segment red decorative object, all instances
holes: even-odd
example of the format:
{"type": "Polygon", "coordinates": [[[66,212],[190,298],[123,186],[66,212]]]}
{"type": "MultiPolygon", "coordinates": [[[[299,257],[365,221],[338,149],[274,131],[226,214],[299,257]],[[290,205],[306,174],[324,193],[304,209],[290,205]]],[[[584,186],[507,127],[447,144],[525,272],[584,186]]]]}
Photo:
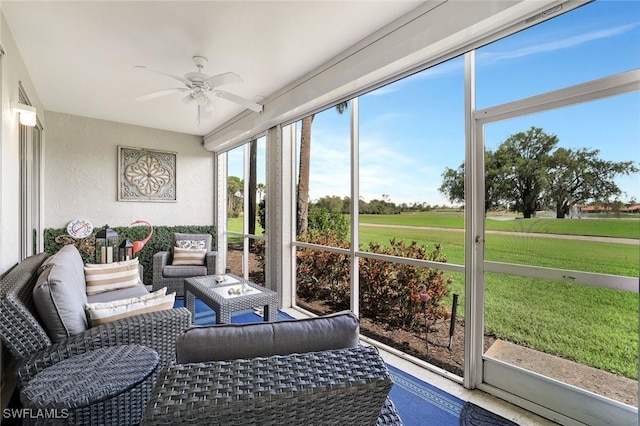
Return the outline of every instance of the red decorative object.
{"type": "Polygon", "coordinates": [[[153,233],[153,229],[152,225],[147,222],[143,220],[138,219],[132,223],[132,225],[139,224],[143,224],[147,225],[150,229],[150,231],[148,235],[143,240],[137,241],[133,241],[133,253],[134,257],[138,252],[140,252],[151,237],[153,233]]]}

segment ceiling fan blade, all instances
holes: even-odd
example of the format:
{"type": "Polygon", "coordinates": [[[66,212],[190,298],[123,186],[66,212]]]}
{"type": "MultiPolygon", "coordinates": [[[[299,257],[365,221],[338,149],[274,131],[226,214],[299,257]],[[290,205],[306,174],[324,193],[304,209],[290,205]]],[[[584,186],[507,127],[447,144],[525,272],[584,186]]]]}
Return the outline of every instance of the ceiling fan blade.
{"type": "Polygon", "coordinates": [[[253,102],[249,100],[239,96],[231,93],[218,90],[213,93],[217,96],[233,102],[252,110],[256,112],[262,112],[263,106],[253,102]]]}
{"type": "Polygon", "coordinates": [[[226,72],[228,73],[217,74],[219,75],[212,76],[206,79],[212,86],[216,87],[229,84],[235,83],[239,83],[243,81],[240,76],[232,72],[226,72]]]}
{"type": "Polygon", "coordinates": [[[169,89],[166,89],[154,92],[144,95],[135,98],[135,100],[142,101],[144,101],[174,93],[178,92],[182,92],[189,91],[189,89],[185,88],[173,88],[169,89]]]}
{"type": "Polygon", "coordinates": [[[178,76],[149,68],[145,66],[137,65],[138,66],[134,66],[134,68],[144,69],[148,71],[166,76],[181,82],[184,83],[185,81],[184,77],[178,76]]]}

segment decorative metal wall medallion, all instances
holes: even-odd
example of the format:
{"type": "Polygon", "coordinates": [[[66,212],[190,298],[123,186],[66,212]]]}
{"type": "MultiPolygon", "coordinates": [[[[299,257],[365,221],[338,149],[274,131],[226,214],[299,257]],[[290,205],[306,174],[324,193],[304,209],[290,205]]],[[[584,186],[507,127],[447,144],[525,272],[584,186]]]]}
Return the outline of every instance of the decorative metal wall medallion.
{"type": "Polygon", "coordinates": [[[122,146],[118,146],[118,201],[138,201],[173,202],[177,201],[176,194],[176,153],[172,152],[122,146]]]}

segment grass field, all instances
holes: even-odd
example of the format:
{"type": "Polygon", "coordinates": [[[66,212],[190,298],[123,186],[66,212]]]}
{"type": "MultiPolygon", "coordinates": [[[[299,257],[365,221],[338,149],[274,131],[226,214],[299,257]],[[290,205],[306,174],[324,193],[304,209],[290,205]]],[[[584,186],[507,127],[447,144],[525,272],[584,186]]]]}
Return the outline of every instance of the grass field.
{"type": "MultiPolygon", "coordinates": [[[[633,293],[537,279],[488,273],[485,277],[485,329],[501,338],[634,379],[638,378],[638,293],[633,293]]],[[[485,259],[494,261],[635,277],[640,277],[640,244],[634,245],[587,241],[566,240],[529,236],[494,234],[486,234],[485,259]]],[[[393,238],[419,242],[428,246],[440,244],[449,264],[465,265],[464,233],[450,228],[462,229],[464,224],[463,213],[439,213],[431,212],[412,215],[362,215],[360,219],[362,224],[401,225],[406,227],[360,227],[360,243],[364,250],[369,241],[386,243],[393,238]],[[415,227],[444,228],[440,229],[419,229],[415,227]]],[[[632,238],[640,238],[640,218],[625,219],[603,218],[599,219],[536,219],[500,221],[487,219],[486,229],[521,232],[632,238]]],[[[450,292],[460,294],[458,314],[464,313],[464,275],[457,273],[446,273],[454,279],[450,292]]],[[[231,219],[229,224],[241,230],[241,219],[231,219]]]]}
{"type": "MultiPolygon", "coordinates": [[[[505,216],[489,216],[485,222],[485,226],[488,230],[538,233],[612,237],[640,239],[640,215],[628,216],[622,219],[598,217],[594,218],[570,219],[537,218],[529,219],[503,220],[505,216]]],[[[422,227],[451,228],[464,229],[464,212],[419,212],[414,213],[395,215],[359,215],[360,223],[387,224],[422,227]]]]}

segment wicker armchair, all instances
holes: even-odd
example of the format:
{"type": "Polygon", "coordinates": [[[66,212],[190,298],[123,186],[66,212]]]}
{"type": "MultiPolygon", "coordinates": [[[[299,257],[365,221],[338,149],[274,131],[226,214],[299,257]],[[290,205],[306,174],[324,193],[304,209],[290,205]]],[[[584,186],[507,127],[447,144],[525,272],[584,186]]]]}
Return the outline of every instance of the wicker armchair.
{"type": "Polygon", "coordinates": [[[152,282],[154,291],[167,286],[167,292],[175,292],[177,297],[184,297],[184,279],[197,276],[212,275],[216,273],[215,266],[217,252],[211,251],[212,241],[212,236],[209,234],[197,234],[175,233],[171,250],[159,252],[155,253],[153,257],[153,277],[152,282]],[[204,241],[207,252],[205,258],[205,262],[203,266],[195,265],[173,265],[173,250],[178,240],[204,241]]]}
{"type": "MultiPolygon", "coordinates": [[[[122,319],[92,328],[83,333],[72,336],[58,343],[53,344],[38,319],[33,300],[33,291],[38,275],[38,270],[46,258],[47,254],[41,253],[25,259],[3,276],[0,282],[0,337],[3,343],[17,360],[15,375],[20,389],[37,374],[46,368],[60,361],[93,349],[119,345],[138,344],[152,348],[159,354],[161,366],[171,364],[175,359],[177,336],[191,325],[191,315],[188,310],[183,308],[143,314],[122,319]]],[[[142,412],[131,413],[131,409],[127,401],[130,395],[125,394],[121,397],[122,402],[105,407],[99,407],[98,413],[102,415],[107,411],[114,424],[126,424],[133,418],[141,419],[142,412]]],[[[143,383],[147,396],[152,388],[159,370],[143,383]]]]}

